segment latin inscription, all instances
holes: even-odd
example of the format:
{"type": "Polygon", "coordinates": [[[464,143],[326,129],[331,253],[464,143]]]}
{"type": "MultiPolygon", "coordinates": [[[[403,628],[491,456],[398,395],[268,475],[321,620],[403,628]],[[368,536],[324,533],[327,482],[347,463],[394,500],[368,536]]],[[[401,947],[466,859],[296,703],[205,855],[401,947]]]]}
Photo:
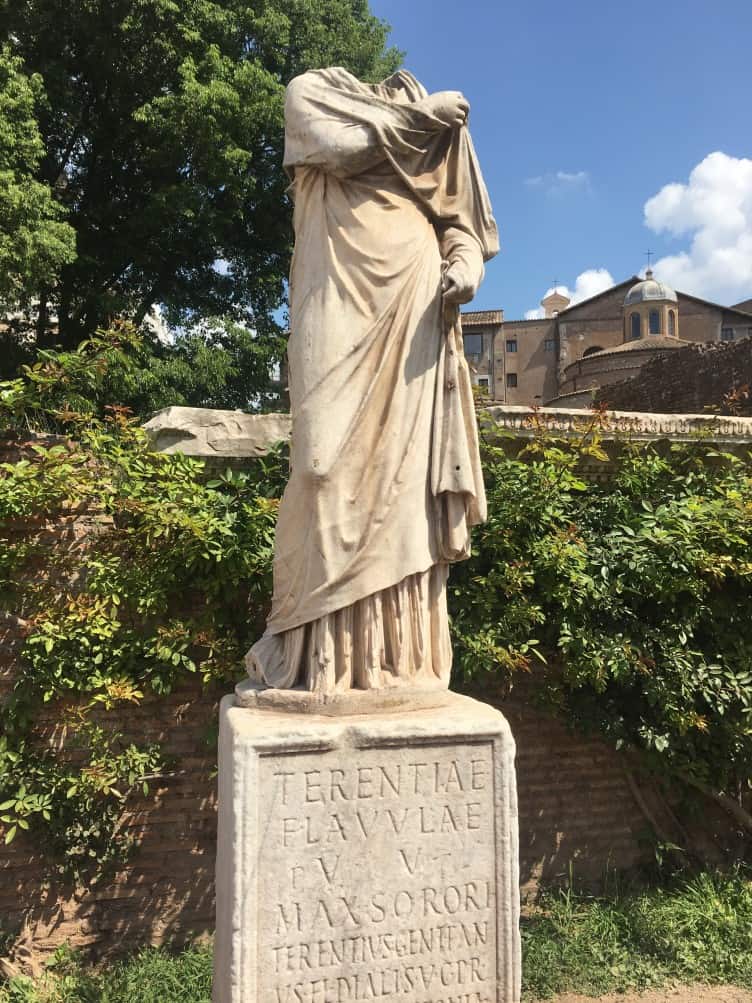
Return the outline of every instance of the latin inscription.
{"type": "Polygon", "coordinates": [[[261,762],[258,968],[260,976],[259,998],[270,1003],[357,1003],[371,999],[407,1003],[496,1003],[496,915],[494,801],[491,744],[421,746],[410,750],[391,748],[324,752],[264,757],[261,762]]]}

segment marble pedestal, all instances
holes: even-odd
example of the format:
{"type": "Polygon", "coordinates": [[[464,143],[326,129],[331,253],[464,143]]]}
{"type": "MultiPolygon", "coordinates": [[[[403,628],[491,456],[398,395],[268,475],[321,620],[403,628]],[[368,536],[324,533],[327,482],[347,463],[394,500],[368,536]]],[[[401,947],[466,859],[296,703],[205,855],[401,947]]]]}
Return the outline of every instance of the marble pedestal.
{"type": "Polygon", "coordinates": [[[214,1003],[357,1003],[366,999],[404,1003],[517,1003],[520,975],[517,821],[513,739],[504,717],[492,707],[449,692],[439,707],[332,717],[238,706],[232,696],[222,702],[220,740],[220,791],[214,1003]]]}

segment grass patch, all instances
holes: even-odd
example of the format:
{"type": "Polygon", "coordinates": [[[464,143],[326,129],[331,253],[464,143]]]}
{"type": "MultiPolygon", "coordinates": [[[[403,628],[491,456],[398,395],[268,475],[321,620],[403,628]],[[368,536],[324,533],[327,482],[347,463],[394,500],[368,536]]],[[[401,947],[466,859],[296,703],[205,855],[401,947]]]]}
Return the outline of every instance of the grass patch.
{"type": "Polygon", "coordinates": [[[727,876],[704,873],[668,888],[619,892],[608,898],[587,897],[569,891],[546,895],[535,913],[523,922],[523,983],[525,1000],[547,999],[559,992],[577,992],[587,995],[662,987],[671,983],[727,984],[752,988],[752,882],[749,871],[738,870],[727,876]]]}
{"type": "Polygon", "coordinates": [[[147,949],[130,958],[99,971],[83,966],[75,955],[60,950],[47,973],[40,981],[33,983],[27,979],[15,979],[4,988],[0,987],[0,1003],[211,1003],[212,959],[211,949],[207,947],[191,947],[175,957],[160,949],[147,949]]]}
{"type": "MultiPolygon", "coordinates": [[[[570,991],[589,995],[660,987],[670,983],[730,984],[752,989],[752,874],[740,869],[729,875],[702,874],[666,888],[637,891],[617,891],[609,897],[594,898],[567,891],[545,896],[533,915],[523,921],[523,982],[525,1000],[547,999],[559,992],[570,991]]],[[[163,950],[150,949],[99,971],[83,965],[77,957],[61,949],[44,978],[35,983],[19,978],[0,988],[0,1003],[211,1003],[212,951],[207,947],[192,947],[175,957],[163,950]]]]}

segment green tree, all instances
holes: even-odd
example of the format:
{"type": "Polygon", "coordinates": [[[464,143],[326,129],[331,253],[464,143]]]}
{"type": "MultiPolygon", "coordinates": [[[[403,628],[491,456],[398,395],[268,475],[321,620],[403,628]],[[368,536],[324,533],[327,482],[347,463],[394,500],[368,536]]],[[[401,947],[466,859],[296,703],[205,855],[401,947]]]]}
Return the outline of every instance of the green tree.
{"type": "Polygon", "coordinates": [[[56,338],[68,348],[119,316],[140,323],[154,304],[162,304],[170,321],[187,324],[198,317],[226,315],[251,321],[259,337],[276,331],[272,316],[283,300],[291,237],[287,180],[282,168],[284,86],[291,77],[308,68],[337,62],[365,78],[376,78],[393,70],[400,54],[384,48],[388,27],[370,13],[365,0],[192,0],[4,0],[0,5],[0,35],[11,39],[27,73],[41,75],[46,97],[39,116],[44,149],[36,180],[52,187],[77,235],[78,253],[50,288],[40,282],[41,317],[52,307],[60,320],[56,338]]]}
{"type": "Polygon", "coordinates": [[[55,412],[102,417],[114,410],[132,410],[135,420],[145,420],[157,410],[171,405],[264,411],[284,409],[281,380],[273,379],[284,349],[284,338],[258,338],[253,331],[228,320],[210,320],[189,334],[177,338],[174,344],[163,344],[123,321],[96,333],[71,350],[39,349],[21,364],[21,376],[0,384],[0,428],[11,412],[18,415],[22,427],[28,424],[32,413],[40,428],[55,431],[59,428],[51,416],[55,412]],[[44,412],[29,401],[38,397],[44,400],[44,412]]]}
{"type": "Polygon", "coordinates": [[[50,186],[35,177],[45,153],[36,118],[36,105],[42,92],[39,76],[26,76],[21,69],[22,62],[5,47],[0,50],[0,309],[7,311],[24,306],[32,295],[51,282],[61,265],[72,260],[75,253],[75,233],[64,220],[64,210],[53,198],[50,186]]]}
{"type": "Polygon", "coordinates": [[[139,340],[132,341],[125,354],[112,360],[102,385],[92,399],[101,413],[104,405],[116,402],[129,408],[141,418],[148,418],[155,410],[172,405],[244,410],[279,410],[285,407],[281,397],[281,387],[274,377],[284,353],[284,339],[270,334],[262,338],[246,327],[226,319],[207,320],[191,332],[177,338],[173,344],[139,340]]]}

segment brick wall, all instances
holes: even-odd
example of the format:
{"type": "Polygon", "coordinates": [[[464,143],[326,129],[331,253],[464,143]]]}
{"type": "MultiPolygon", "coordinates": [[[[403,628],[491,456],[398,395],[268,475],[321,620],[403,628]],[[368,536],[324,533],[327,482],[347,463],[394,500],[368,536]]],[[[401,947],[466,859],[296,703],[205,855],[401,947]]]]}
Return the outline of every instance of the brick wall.
{"type": "Polygon", "coordinates": [[[149,798],[132,802],[124,824],[139,843],[127,865],[104,883],[90,887],[74,887],[54,881],[48,862],[33,839],[23,836],[0,850],[0,913],[3,927],[18,937],[21,961],[45,955],[63,943],[99,954],[117,953],[132,946],[176,940],[181,942],[211,930],[213,922],[213,872],[216,820],[214,733],[219,693],[202,693],[197,686],[182,688],[167,698],[146,700],[140,707],[129,708],[124,730],[142,741],[160,741],[169,763],[165,779],[152,784],[149,798]]]}
{"type": "MultiPolygon", "coordinates": [[[[86,949],[99,956],[150,943],[183,942],[213,930],[213,881],[216,823],[215,738],[218,702],[225,689],[204,690],[193,680],[166,698],[150,697],[123,712],[122,731],[140,742],[159,741],[169,764],[165,778],[153,784],[149,797],[131,804],[124,823],[137,840],[137,848],[127,866],[98,886],[73,888],[56,881],[38,841],[23,834],[6,847],[0,837],[0,930],[12,934],[14,958],[30,969],[60,944],[86,949]]],[[[560,723],[533,709],[523,695],[505,699],[486,690],[472,694],[502,707],[516,737],[521,836],[521,882],[524,896],[533,896],[539,883],[567,879],[571,862],[579,879],[597,883],[607,868],[632,868],[640,863],[646,850],[641,837],[647,826],[631,792],[620,758],[600,742],[575,737],[560,723]]],[[[0,621],[0,700],[10,690],[26,627],[22,618],[5,614],[0,621]]],[[[78,510],[37,528],[45,539],[78,547],[99,527],[98,515],[78,510]]],[[[29,443],[0,440],[0,462],[32,455],[29,443]]],[[[59,741],[52,707],[40,721],[40,737],[49,741],[59,741]]]]}
{"type": "Polygon", "coordinates": [[[614,409],[668,413],[703,413],[711,410],[722,413],[752,414],[752,338],[745,338],[737,342],[690,345],[650,361],[635,378],[602,388],[597,399],[614,409]],[[730,393],[738,398],[732,407],[728,406],[730,393]]]}
{"type": "Polygon", "coordinates": [[[517,774],[520,824],[520,879],[523,898],[530,901],[540,886],[568,882],[571,871],[577,881],[596,887],[600,886],[607,870],[630,871],[649,861],[648,826],[631,792],[620,757],[603,743],[573,735],[565,725],[518,700],[493,701],[507,716],[517,744],[517,774]]]}
{"type": "MultiPolygon", "coordinates": [[[[16,954],[25,963],[43,958],[62,943],[91,951],[96,956],[115,954],[143,944],[182,943],[212,931],[214,922],[213,880],[216,824],[216,797],[214,733],[220,691],[204,692],[197,685],[185,687],[165,699],[151,699],[129,711],[128,731],[142,739],[162,742],[172,769],[164,781],[152,786],[150,797],[132,805],[125,822],[140,844],[126,867],[101,886],[75,889],[49,881],[48,863],[32,840],[23,836],[0,850],[0,912],[3,928],[18,935],[16,954]]],[[[491,699],[508,717],[516,740],[520,822],[521,887],[524,898],[533,898],[540,883],[567,881],[571,867],[579,880],[598,886],[607,869],[631,869],[644,862],[646,823],[630,791],[620,758],[603,744],[572,735],[562,724],[531,709],[524,701],[491,699]]]]}

